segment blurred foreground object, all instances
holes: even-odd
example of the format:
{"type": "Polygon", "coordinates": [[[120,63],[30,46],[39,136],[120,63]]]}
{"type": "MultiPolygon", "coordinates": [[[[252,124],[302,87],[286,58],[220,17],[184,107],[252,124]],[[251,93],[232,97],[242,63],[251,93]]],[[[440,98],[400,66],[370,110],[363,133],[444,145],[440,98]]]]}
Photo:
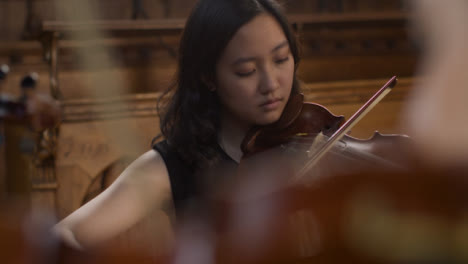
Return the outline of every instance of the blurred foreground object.
{"type": "Polygon", "coordinates": [[[177,263],[367,263],[377,264],[396,263],[468,263],[468,257],[468,178],[466,174],[466,167],[443,169],[421,168],[416,166],[408,170],[396,172],[373,170],[356,174],[343,174],[325,178],[317,184],[310,186],[299,185],[273,189],[268,182],[253,185],[251,180],[232,189],[229,195],[213,199],[211,211],[205,220],[199,211],[179,229],[175,258],[177,263]]]}
{"type": "Polygon", "coordinates": [[[30,209],[27,204],[20,202],[9,200],[7,204],[0,202],[0,257],[1,263],[28,264],[28,263],[47,264],[61,263],[65,264],[78,263],[100,264],[147,263],[168,263],[162,256],[160,260],[154,257],[143,254],[141,252],[133,251],[117,248],[102,248],[83,252],[69,247],[52,234],[51,229],[56,222],[53,213],[44,210],[30,209]]]}
{"type": "Polygon", "coordinates": [[[422,76],[420,82],[418,82],[403,114],[405,120],[404,125],[417,144],[419,154],[430,163],[443,165],[458,164],[466,163],[468,155],[468,106],[466,102],[468,95],[468,34],[466,27],[468,23],[468,2],[464,0],[455,0],[447,2],[432,0],[414,0],[410,2],[413,13],[412,21],[414,30],[414,38],[422,44],[423,52],[423,58],[419,66],[419,72],[422,76]]]}

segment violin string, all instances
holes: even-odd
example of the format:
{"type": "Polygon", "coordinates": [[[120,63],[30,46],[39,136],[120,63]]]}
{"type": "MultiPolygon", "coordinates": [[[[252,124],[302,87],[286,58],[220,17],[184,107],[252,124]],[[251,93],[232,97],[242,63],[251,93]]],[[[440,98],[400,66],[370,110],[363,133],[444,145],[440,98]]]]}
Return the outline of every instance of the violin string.
{"type": "Polygon", "coordinates": [[[351,128],[361,119],[379,102],[386,96],[395,85],[397,80],[396,76],[394,76],[375,94],[355,113],[337,130],[334,133],[318,150],[314,155],[314,157],[307,162],[294,176],[294,181],[298,181],[306,175],[325,154],[330,151],[339,140],[348,133],[351,128]]]}
{"type": "MultiPolygon", "coordinates": [[[[316,154],[315,152],[328,142],[329,137],[320,132],[314,136],[310,135],[293,138],[294,145],[290,143],[296,150],[291,152],[291,147],[284,147],[284,149],[289,149],[291,153],[300,153],[301,151],[306,153],[307,157],[298,173],[299,177],[297,176],[293,177],[293,181],[297,181],[304,177],[305,171],[309,172],[319,163],[314,163],[311,167],[309,164],[310,159],[314,158],[316,154]],[[312,144],[308,143],[303,143],[300,141],[306,141],[310,142],[313,138],[312,144]]],[[[341,140],[336,142],[328,152],[343,158],[352,159],[356,161],[365,161],[386,167],[386,168],[399,170],[404,169],[404,167],[394,162],[372,153],[364,151],[351,149],[347,145],[347,143],[341,140]]]]}

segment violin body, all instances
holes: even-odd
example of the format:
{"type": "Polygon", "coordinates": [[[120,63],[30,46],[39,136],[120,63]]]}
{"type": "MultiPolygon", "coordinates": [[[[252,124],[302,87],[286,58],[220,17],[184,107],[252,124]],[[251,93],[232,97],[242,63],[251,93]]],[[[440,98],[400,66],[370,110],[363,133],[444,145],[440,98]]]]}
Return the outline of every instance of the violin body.
{"type": "Polygon", "coordinates": [[[269,126],[259,127],[255,127],[248,132],[242,143],[241,147],[245,157],[288,142],[295,136],[314,136],[321,132],[326,135],[330,136],[335,131],[344,123],[344,116],[335,116],[327,109],[319,104],[311,103],[303,103],[303,94],[296,94],[286,106],[285,112],[279,121],[269,126]]]}
{"type": "Polygon", "coordinates": [[[314,156],[314,151],[319,148],[343,126],[344,118],[333,114],[322,106],[303,102],[300,96],[290,101],[301,105],[287,105],[286,113],[278,122],[266,127],[255,127],[249,132],[242,145],[244,157],[239,166],[239,184],[229,186],[233,189],[226,197],[215,201],[217,254],[236,263],[342,263],[430,263],[435,259],[453,259],[466,261],[466,257],[446,245],[454,245],[456,229],[465,223],[467,208],[464,197],[466,192],[466,178],[446,177],[452,174],[444,170],[422,169],[412,162],[417,160],[411,151],[412,139],[403,135],[383,135],[377,132],[369,139],[361,140],[344,134],[307,174],[306,184],[286,184],[285,178],[294,178],[295,166],[314,156]]]}
{"type": "MultiPolygon", "coordinates": [[[[344,117],[334,115],[326,108],[318,104],[303,102],[303,94],[297,94],[290,100],[291,104],[286,106],[286,117],[282,117],[278,122],[269,126],[253,128],[247,135],[241,145],[246,159],[274,148],[280,148],[274,153],[280,155],[281,162],[288,158],[296,167],[300,166],[313,156],[316,149],[321,147],[340,127],[344,122],[344,117]]],[[[408,136],[396,134],[386,135],[375,132],[371,138],[363,140],[352,137],[348,135],[344,135],[310,172],[310,178],[319,178],[332,175],[347,173],[354,173],[361,170],[381,168],[390,169],[404,169],[411,161],[411,155],[410,150],[411,140],[408,136]]]]}

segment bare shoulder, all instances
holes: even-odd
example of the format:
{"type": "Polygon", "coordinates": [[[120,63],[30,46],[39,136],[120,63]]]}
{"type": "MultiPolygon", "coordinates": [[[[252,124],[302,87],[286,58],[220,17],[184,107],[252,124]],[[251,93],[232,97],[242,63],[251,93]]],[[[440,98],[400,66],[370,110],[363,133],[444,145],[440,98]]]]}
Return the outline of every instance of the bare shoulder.
{"type": "Polygon", "coordinates": [[[165,162],[159,153],[154,150],[149,150],[143,154],[134,161],[125,169],[117,180],[121,182],[124,185],[131,185],[137,188],[134,189],[142,191],[149,196],[156,194],[161,198],[170,199],[171,189],[169,177],[165,162]]]}
{"type": "Polygon", "coordinates": [[[168,174],[166,166],[164,161],[161,156],[157,151],[153,150],[149,150],[136,159],[127,169],[137,174],[134,175],[141,175],[145,176],[154,175],[156,176],[161,175],[167,175],[168,174]]]}

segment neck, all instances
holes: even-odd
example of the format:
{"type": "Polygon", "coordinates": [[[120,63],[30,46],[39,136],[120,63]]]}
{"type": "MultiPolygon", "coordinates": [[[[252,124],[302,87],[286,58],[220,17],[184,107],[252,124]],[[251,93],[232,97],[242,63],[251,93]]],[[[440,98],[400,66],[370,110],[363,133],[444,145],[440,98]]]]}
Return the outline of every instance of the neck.
{"type": "Polygon", "coordinates": [[[221,123],[221,127],[220,131],[218,135],[218,141],[221,147],[231,158],[237,162],[240,162],[241,158],[242,158],[243,154],[240,147],[243,139],[250,126],[242,122],[236,121],[232,119],[228,118],[223,118],[221,123]]]}

